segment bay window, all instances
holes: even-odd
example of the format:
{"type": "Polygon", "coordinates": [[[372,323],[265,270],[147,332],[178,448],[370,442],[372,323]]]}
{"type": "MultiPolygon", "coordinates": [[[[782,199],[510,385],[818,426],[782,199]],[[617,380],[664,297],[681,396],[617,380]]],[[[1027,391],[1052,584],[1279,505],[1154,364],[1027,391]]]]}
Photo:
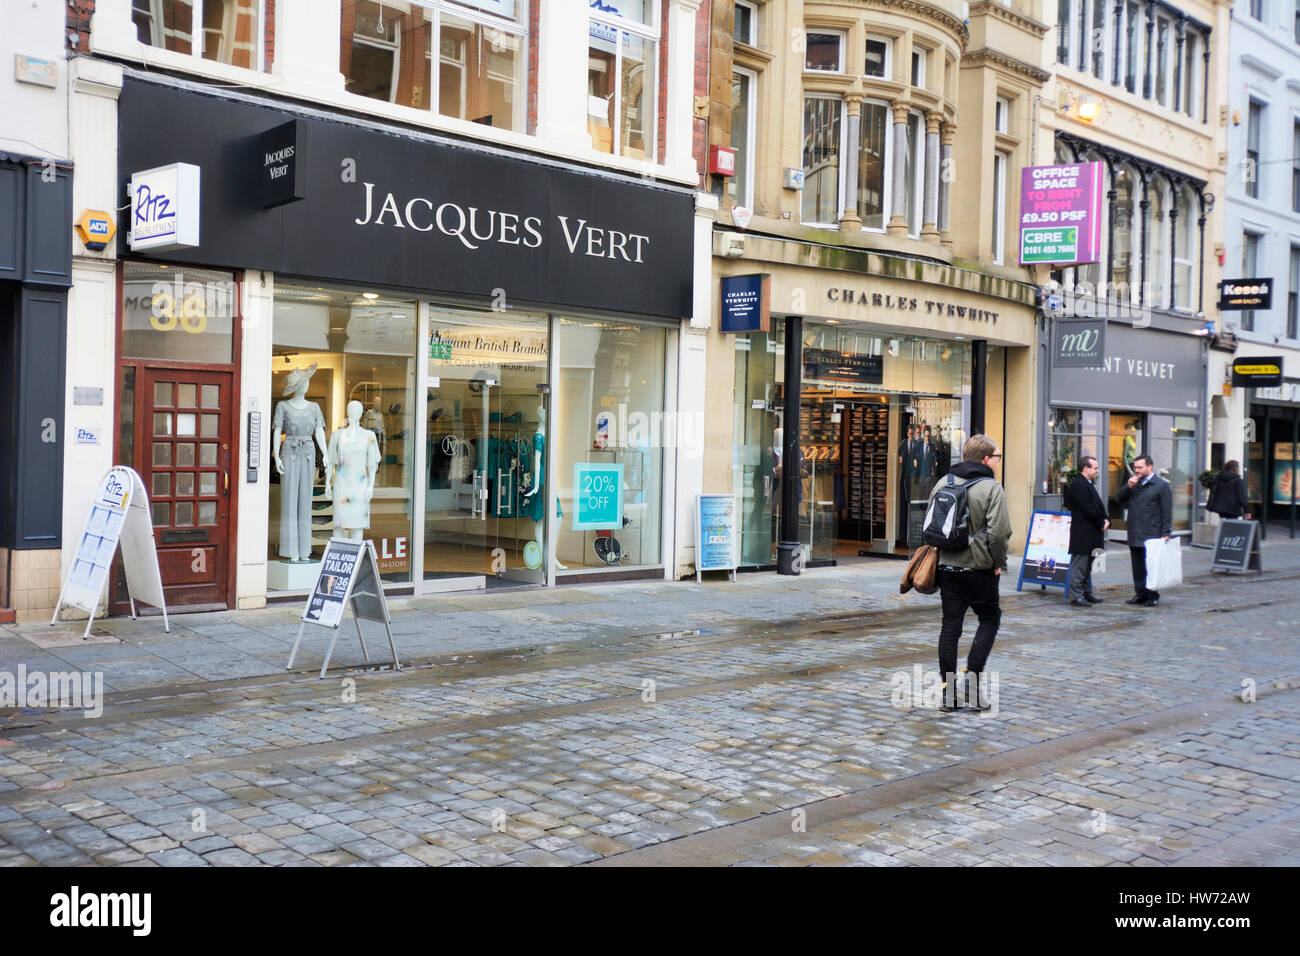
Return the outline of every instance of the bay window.
{"type": "Polygon", "coordinates": [[[885,103],[868,101],[862,104],[858,161],[857,210],[863,230],[883,231],[887,222],[887,199],[890,195],[892,176],[891,165],[892,123],[890,107],[885,103]]]}
{"type": "Polygon", "coordinates": [[[803,145],[802,160],[804,175],[804,187],[801,193],[801,221],[810,224],[834,225],[838,223],[840,207],[840,160],[842,141],[844,103],[836,97],[809,94],[804,99],[803,145]]]}

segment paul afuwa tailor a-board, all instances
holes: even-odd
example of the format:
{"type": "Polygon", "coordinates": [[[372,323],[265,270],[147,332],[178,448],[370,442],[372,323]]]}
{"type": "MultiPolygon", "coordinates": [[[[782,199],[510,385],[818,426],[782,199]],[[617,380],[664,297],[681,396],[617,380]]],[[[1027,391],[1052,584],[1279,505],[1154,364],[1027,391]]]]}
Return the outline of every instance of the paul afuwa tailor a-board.
{"type": "Polygon", "coordinates": [[[373,542],[331,537],[327,542],[314,585],[306,603],[298,632],[287,666],[291,671],[307,623],[330,628],[333,632],[319,675],[323,680],[330,661],[346,606],[351,605],[358,635],[365,660],[371,661],[360,624],[362,618],[384,624],[395,668],[401,668],[391,630],[391,622],[379,573],[373,542]]]}
{"type": "Polygon", "coordinates": [[[136,617],[136,601],[156,606],[162,611],[165,630],[170,631],[148,500],[140,475],[128,466],[116,466],[107,472],[96,488],[70,571],[62,586],[51,624],[57,623],[60,607],[67,605],[88,611],[90,615],[83,638],[88,636],[114,558],[120,543],[132,617],[136,617]]]}

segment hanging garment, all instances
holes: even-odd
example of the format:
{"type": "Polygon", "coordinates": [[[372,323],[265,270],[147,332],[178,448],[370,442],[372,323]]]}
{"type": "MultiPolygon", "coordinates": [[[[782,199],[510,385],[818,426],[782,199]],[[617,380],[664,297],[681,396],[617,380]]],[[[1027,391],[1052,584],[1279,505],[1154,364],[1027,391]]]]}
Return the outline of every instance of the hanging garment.
{"type": "Polygon", "coordinates": [[[289,401],[280,401],[273,412],[273,428],[281,431],[283,439],[279,452],[283,468],[281,486],[279,555],[292,560],[309,560],[311,553],[311,515],[312,493],[316,471],[314,437],[315,431],[326,427],[319,405],[310,402],[298,408],[289,401]]]}
{"type": "Polygon", "coordinates": [[[533,521],[540,521],[544,518],[545,478],[545,439],[541,431],[533,434],[532,450],[538,454],[529,454],[530,473],[534,457],[537,461],[536,474],[532,474],[528,490],[535,492],[522,504],[520,515],[533,521]]]}
{"type": "Polygon", "coordinates": [[[473,471],[471,455],[471,450],[468,443],[450,435],[445,441],[445,447],[450,446],[451,462],[448,474],[449,481],[454,484],[468,481],[472,476],[473,471]]]}
{"type": "Polygon", "coordinates": [[[330,439],[330,455],[334,509],[333,514],[333,526],[337,529],[369,528],[371,491],[369,473],[378,466],[380,459],[379,449],[374,433],[369,430],[346,428],[335,431],[330,439]]]}

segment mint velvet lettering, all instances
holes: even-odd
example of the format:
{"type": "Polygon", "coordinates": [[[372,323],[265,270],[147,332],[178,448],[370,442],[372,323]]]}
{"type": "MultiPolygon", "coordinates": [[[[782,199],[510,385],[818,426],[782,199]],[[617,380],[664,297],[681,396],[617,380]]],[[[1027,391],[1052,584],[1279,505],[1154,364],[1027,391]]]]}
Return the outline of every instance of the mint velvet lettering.
{"type": "Polygon", "coordinates": [[[512,155],[477,144],[454,142],[426,133],[376,129],[366,121],[298,115],[248,93],[235,97],[174,87],[165,80],[127,76],[118,103],[118,173],[124,198],[130,173],[176,162],[193,163],[205,171],[201,199],[202,245],[160,254],[162,260],[225,268],[245,268],[403,290],[492,300],[493,289],[504,289],[511,306],[575,308],[678,319],[691,315],[693,298],[694,194],[692,189],[512,155]],[[266,207],[263,188],[293,179],[293,201],[266,207]],[[274,143],[267,132],[282,133],[274,143]]]}

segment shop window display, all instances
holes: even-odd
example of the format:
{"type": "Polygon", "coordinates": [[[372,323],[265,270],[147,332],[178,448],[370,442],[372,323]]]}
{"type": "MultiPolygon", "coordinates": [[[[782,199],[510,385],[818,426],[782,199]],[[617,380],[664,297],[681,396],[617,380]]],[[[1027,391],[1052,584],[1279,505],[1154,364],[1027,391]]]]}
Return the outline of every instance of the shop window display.
{"type": "Polygon", "coordinates": [[[562,516],[558,521],[557,556],[559,570],[661,564],[663,449],[699,438],[689,422],[664,413],[666,330],[623,322],[566,318],[561,320],[558,414],[558,472],[556,478],[562,516]],[[588,473],[621,473],[616,490],[620,514],[612,521],[586,521],[583,481],[588,473]]]}
{"type": "Polygon", "coordinates": [[[276,285],[272,334],[272,410],[264,424],[276,465],[270,472],[268,547],[268,589],[299,590],[310,586],[314,565],[330,536],[361,536],[374,542],[383,579],[396,582],[411,580],[412,478],[414,459],[415,303],[368,292],[324,288],[281,282],[276,285]],[[350,500],[368,489],[365,508],[339,503],[340,494],[350,500]],[[354,472],[353,444],[361,447],[363,466],[354,472]]]}
{"type": "Polygon", "coordinates": [[[424,579],[431,580],[482,576],[486,582],[542,583],[544,579],[546,508],[549,497],[554,508],[554,493],[546,475],[548,404],[549,333],[546,317],[512,312],[508,317],[500,314],[431,309],[425,394],[426,446],[424,537],[424,579]]]}
{"type": "MultiPolygon", "coordinates": [[[[800,537],[811,561],[830,561],[876,553],[905,553],[918,539],[923,508],[935,481],[946,474],[959,455],[969,424],[969,349],[962,343],[923,339],[807,321],[804,326],[799,459],[792,470],[799,478],[800,537]]],[[[777,319],[772,332],[736,336],[737,434],[742,436],[733,486],[741,505],[741,564],[760,567],[774,562],[780,517],[780,489],[783,479],[784,323],[777,319]]]]}

